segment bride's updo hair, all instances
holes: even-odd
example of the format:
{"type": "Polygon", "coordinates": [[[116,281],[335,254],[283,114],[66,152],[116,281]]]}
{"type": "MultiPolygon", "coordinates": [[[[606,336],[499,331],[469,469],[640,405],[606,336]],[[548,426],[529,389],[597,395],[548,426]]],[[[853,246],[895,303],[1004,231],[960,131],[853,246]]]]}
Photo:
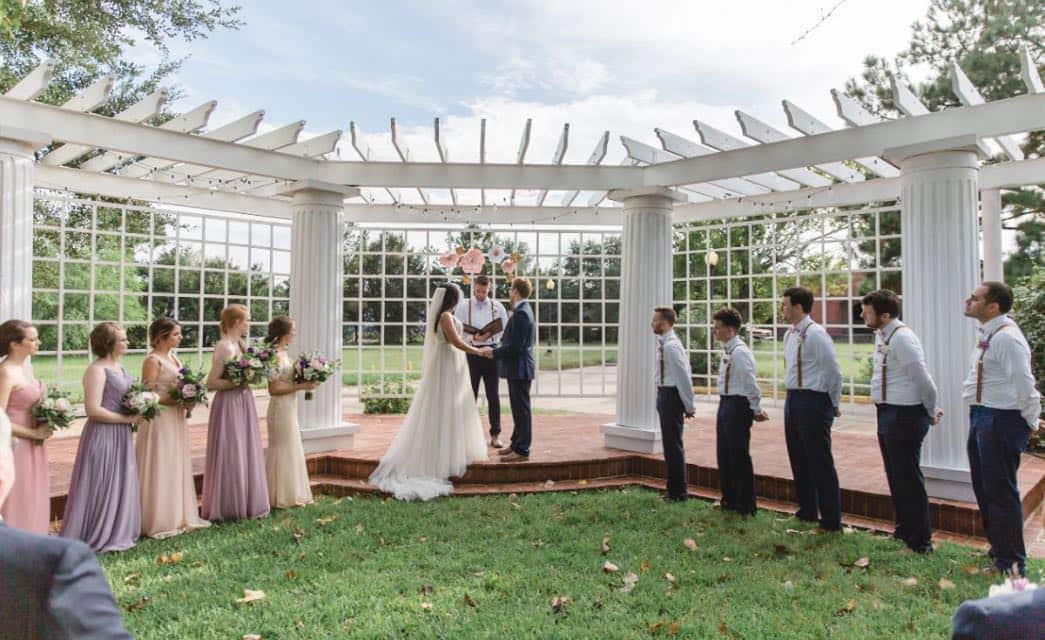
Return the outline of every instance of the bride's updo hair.
{"type": "Polygon", "coordinates": [[[439,327],[439,321],[443,313],[447,311],[453,313],[460,299],[460,295],[458,287],[450,282],[437,287],[445,290],[444,296],[441,307],[435,315],[433,322],[433,332],[439,327]]]}

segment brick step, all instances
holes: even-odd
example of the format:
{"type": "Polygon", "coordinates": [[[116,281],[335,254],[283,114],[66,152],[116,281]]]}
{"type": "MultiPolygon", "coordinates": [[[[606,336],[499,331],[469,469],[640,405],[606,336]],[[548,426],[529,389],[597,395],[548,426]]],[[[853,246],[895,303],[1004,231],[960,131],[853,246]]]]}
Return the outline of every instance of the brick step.
{"type": "MultiPolygon", "coordinates": [[[[636,486],[662,492],[664,485],[663,479],[649,476],[633,475],[623,475],[611,477],[581,480],[484,484],[478,483],[454,483],[454,497],[464,497],[490,495],[533,494],[570,491],[616,489],[636,486]]],[[[315,493],[337,496],[360,496],[379,495],[387,497],[364,479],[343,477],[332,475],[313,475],[312,488],[315,493]]],[[[894,526],[891,521],[843,514],[843,526],[890,535],[894,526]]],[[[757,505],[760,509],[790,516],[797,510],[797,504],[773,499],[757,498],[757,505]]],[[[938,542],[943,540],[985,548],[986,544],[982,538],[970,537],[942,531],[934,531],[934,540],[938,542]]],[[[691,498],[714,502],[719,500],[721,496],[717,490],[690,484],[687,492],[691,498]]]]}

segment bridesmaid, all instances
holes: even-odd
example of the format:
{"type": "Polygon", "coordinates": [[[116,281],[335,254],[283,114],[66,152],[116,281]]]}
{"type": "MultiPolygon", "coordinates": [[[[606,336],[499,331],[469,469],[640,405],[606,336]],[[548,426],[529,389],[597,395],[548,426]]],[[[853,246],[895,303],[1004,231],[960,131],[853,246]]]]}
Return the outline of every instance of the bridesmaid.
{"type": "Polygon", "coordinates": [[[37,353],[39,346],[37,330],[30,323],[20,320],[10,320],[0,325],[0,356],[5,358],[0,366],[0,409],[4,410],[11,421],[14,438],[12,446],[16,477],[13,489],[0,510],[0,515],[8,525],[41,534],[48,534],[50,515],[50,488],[46,440],[52,436],[52,430],[46,427],[37,428],[31,409],[43,396],[45,389],[43,383],[35,379],[28,359],[37,353]]]}
{"type": "Polygon", "coordinates": [[[208,388],[216,392],[210,409],[201,514],[204,518],[215,521],[265,517],[269,513],[268,492],[259,426],[253,394],[249,386],[237,386],[224,376],[224,364],[227,359],[242,354],[246,347],[245,339],[249,334],[249,315],[246,306],[233,304],[222,310],[220,318],[221,338],[215,346],[212,358],[212,366],[207,379],[208,388]]]}
{"type": "Polygon", "coordinates": [[[129,348],[126,334],[118,324],[102,321],[90,333],[90,349],[97,359],[89,365],[83,377],[85,407],[88,419],[81,435],[72,473],[60,536],[78,539],[86,543],[96,552],[120,551],[134,547],[141,530],[141,513],[137,472],[132,440],[132,424],[143,425],[145,421],[139,416],[129,416],[121,413],[121,400],[135,380],[120,366],[120,360],[129,348]]]}
{"type": "Polygon", "coordinates": [[[149,537],[161,539],[193,529],[210,526],[209,522],[199,518],[187,427],[186,410],[166,393],[178,380],[182,364],[174,353],[182,338],[182,329],[174,319],[162,318],[153,322],[148,329],[152,349],[142,364],[142,382],[161,395],[161,403],[164,407],[153,421],[142,426],[137,436],[135,445],[141,494],[142,534],[149,537]]]}
{"type": "Polygon", "coordinates": [[[313,500],[300,434],[297,413],[297,392],[314,390],[318,384],[314,382],[294,383],[293,361],[286,350],[296,335],[295,321],[287,316],[277,316],[271,320],[268,326],[267,342],[277,350],[278,373],[268,384],[270,397],[267,412],[268,446],[265,453],[265,463],[269,493],[269,502],[272,507],[283,508],[311,504],[313,500]]]}

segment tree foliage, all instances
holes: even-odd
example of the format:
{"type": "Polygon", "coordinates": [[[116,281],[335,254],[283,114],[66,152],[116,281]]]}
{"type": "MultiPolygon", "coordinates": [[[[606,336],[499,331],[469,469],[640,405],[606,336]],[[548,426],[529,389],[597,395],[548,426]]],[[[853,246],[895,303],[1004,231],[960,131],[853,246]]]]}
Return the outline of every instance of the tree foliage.
{"type": "MultiPolygon", "coordinates": [[[[890,77],[896,77],[910,86],[930,111],[961,105],[951,86],[951,63],[958,64],[988,102],[1005,99],[1027,92],[1020,75],[1019,47],[1027,46],[1033,60],[1040,60],[1045,54],[1045,3],[1040,0],[932,0],[926,18],[912,25],[912,36],[908,47],[890,59],[874,55],[867,56],[861,76],[847,81],[846,93],[858,99],[872,112],[887,118],[898,117],[900,113],[893,101],[890,77]],[[924,82],[912,83],[908,74],[928,69],[924,82]]],[[[1006,277],[1012,279],[1024,278],[1044,262],[1042,248],[1045,243],[1045,191],[1038,185],[1003,193],[1003,218],[1006,228],[1017,231],[1017,249],[1005,263],[1006,277]]],[[[1022,143],[1022,150],[1027,157],[1041,157],[1045,152],[1045,131],[1029,133],[1022,143]]]]}

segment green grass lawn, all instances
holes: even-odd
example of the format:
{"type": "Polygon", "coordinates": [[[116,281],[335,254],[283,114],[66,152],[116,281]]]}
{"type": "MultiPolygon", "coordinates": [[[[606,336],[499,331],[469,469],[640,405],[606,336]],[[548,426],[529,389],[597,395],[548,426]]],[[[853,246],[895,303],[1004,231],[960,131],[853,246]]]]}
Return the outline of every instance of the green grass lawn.
{"type": "MultiPolygon", "coordinates": [[[[985,596],[992,579],[964,570],[985,563],[977,551],[946,543],[928,558],[909,553],[890,538],[863,533],[814,535],[808,525],[766,511],[749,520],[721,513],[706,503],[664,504],[653,491],[635,488],[617,491],[443,499],[421,504],[374,498],[338,499],[324,497],[311,507],[276,512],[269,519],[223,525],[162,541],[145,540],[134,549],[101,559],[128,626],[137,638],[238,638],[255,633],[264,638],[648,638],[919,638],[948,636],[952,614],[963,599],[985,596]],[[263,591],[266,597],[251,603],[236,603],[246,589],[263,591]],[[629,571],[638,577],[630,594],[620,591],[629,571]],[[160,556],[176,552],[182,554],[177,563],[159,564],[160,556]],[[555,597],[570,598],[558,612],[550,604],[555,597]],[[603,535],[609,535],[609,554],[599,553],[603,535]],[[602,571],[606,560],[620,567],[614,574],[602,571]],[[866,569],[852,566],[860,557],[870,560],[866,569]],[[683,544],[688,537],[697,543],[694,551],[683,544]]],[[[1039,579],[1043,562],[1030,561],[1027,572],[1039,579]]]]}

